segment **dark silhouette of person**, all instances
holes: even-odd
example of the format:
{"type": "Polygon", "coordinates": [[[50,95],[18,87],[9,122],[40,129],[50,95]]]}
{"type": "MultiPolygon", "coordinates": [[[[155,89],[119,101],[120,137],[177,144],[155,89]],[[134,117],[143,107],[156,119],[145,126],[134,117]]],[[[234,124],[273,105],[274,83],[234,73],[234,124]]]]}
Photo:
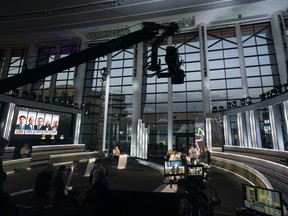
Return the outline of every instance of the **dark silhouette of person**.
{"type": "Polygon", "coordinates": [[[53,164],[49,163],[48,163],[45,169],[39,173],[37,174],[34,186],[34,193],[36,198],[41,198],[49,196],[49,191],[52,178],[55,168],[53,164]]]}
{"type": "MultiPolygon", "coordinates": [[[[4,191],[3,186],[7,178],[7,175],[3,168],[3,162],[1,157],[0,156],[0,196],[1,209],[0,211],[1,215],[6,216],[18,216],[20,215],[18,207],[15,204],[8,193],[4,191]]],[[[0,155],[1,156],[3,155],[4,151],[5,148],[8,143],[9,142],[5,139],[1,137],[0,140],[0,155]]]]}
{"type": "Polygon", "coordinates": [[[68,196],[66,196],[65,191],[66,187],[65,186],[65,179],[64,181],[65,172],[67,169],[65,165],[60,165],[62,166],[58,167],[55,177],[54,175],[51,182],[51,187],[52,187],[49,198],[49,204],[44,208],[49,208],[53,207],[54,204],[58,202],[63,203],[60,201],[64,201],[67,200],[68,196]]]}

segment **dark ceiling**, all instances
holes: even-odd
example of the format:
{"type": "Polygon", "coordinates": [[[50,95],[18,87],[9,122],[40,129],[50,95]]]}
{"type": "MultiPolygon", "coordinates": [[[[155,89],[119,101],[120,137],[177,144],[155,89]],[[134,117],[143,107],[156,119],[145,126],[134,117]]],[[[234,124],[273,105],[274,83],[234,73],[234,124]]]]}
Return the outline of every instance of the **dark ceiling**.
{"type": "Polygon", "coordinates": [[[28,0],[10,0],[5,2],[5,7],[0,7],[0,47],[11,45],[18,46],[30,43],[39,44],[44,42],[80,40],[91,40],[91,34],[111,30],[115,30],[129,27],[140,24],[144,21],[154,21],[159,23],[174,21],[181,22],[190,21],[189,28],[196,28],[197,24],[203,22],[208,25],[223,24],[230,22],[237,22],[241,17],[241,21],[267,18],[277,11],[287,13],[288,4],[288,0],[176,0],[116,0],[112,1],[98,0],[71,0],[67,1],[53,0],[34,1],[28,0]]]}

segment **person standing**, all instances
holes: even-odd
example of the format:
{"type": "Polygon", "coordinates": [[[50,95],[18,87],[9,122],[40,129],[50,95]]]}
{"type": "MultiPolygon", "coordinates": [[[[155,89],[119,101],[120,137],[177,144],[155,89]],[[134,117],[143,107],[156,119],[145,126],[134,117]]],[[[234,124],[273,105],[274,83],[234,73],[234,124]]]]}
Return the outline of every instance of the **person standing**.
{"type": "Polygon", "coordinates": [[[197,154],[197,150],[195,149],[193,145],[192,144],[188,151],[188,155],[190,159],[191,164],[196,164],[198,156],[197,154]]]}
{"type": "Polygon", "coordinates": [[[118,165],[120,153],[120,150],[117,145],[116,145],[112,151],[112,158],[115,162],[117,166],[118,165]]]}

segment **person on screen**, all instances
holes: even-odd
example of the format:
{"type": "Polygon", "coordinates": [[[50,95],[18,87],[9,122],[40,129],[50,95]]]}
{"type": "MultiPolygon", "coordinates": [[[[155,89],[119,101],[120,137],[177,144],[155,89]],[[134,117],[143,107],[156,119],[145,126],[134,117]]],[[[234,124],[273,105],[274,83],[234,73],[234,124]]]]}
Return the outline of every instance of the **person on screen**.
{"type": "Polygon", "coordinates": [[[37,120],[37,125],[34,126],[34,129],[37,130],[41,130],[41,129],[43,125],[44,120],[43,117],[39,117],[37,120]]]}
{"type": "Polygon", "coordinates": [[[58,122],[59,121],[55,120],[53,122],[52,128],[51,126],[52,131],[57,131],[58,126],[58,122]]]}
{"type": "Polygon", "coordinates": [[[52,129],[50,120],[46,120],[46,121],[45,125],[42,126],[42,130],[51,131],[51,129],[52,129]]]}
{"type": "Polygon", "coordinates": [[[16,125],[16,129],[25,129],[26,123],[26,116],[22,115],[20,116],[19,117],[19,124],[16,125]]]}
{"type": "Polygon", "coordinates": [[[170,172],[170,174],[180,174],[180,170],[177,162],[175,162],[170,172]]]}
{"type": "Polygon", "coordinates": [[[34,129],[35,121],[35,117],[34,116],[30,116],[28,122],[30,122],[26,125],[25,126],[25,130],[33,130],[34,129]]]}

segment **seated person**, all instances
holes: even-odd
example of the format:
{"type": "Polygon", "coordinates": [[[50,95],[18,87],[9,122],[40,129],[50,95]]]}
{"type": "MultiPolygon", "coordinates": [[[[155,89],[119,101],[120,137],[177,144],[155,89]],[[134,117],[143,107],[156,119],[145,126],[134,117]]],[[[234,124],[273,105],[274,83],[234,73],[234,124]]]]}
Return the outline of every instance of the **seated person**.
{"type": "Polygon", "coordinates": [[[29,147],[28,144],[23,144],[25,145],[21,148],[20,152],[21,158],[26,158],[30,156],[30,152],[31,152],[29,147]]]}
{"type": "Polygon", "coordinates": [[[53,176],[51,183],[51,187],[52,187],[49,198],[49,202],[48,206],[44,207],[47,208],[45,209],[53,207],[56,203],[57,204],[63,203],[60,201],[64,201],[68,199],[69,197],[66,195],[65,190],[66,192],[65,181],[65,175],[67,170],[66,166],[62,165],[59,167],[58,168],[55,176],[53,176]],[[59,201],[60,203],[58,203],[59,201]]]}
{"type": "Polygon", "coordinates": [[[44,170],[37,174],[34,186],[34,191],[36,199],[37,198],[46,197],[50,194],[48,193],[49,191],[51,182],[53,174],[55,169],[53,164],[49,163],[48,164],[44,170]]]}

